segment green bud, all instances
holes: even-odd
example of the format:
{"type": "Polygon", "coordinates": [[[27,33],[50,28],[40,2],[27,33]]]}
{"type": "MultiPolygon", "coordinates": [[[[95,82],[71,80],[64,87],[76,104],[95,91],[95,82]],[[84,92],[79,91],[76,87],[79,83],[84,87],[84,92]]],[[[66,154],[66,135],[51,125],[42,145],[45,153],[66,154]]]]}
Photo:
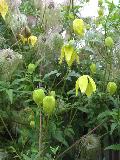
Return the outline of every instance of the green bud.
{"type": "Polygon", "coordinates": [[[43,100],[43,109],[44,113],[48,115],[49,116],[54,112],[55,106],[55,98],[52,96],[46,96],[43,100]]]}
{"type": "Polygon", "coordinates": [[[103,2],[103,0],[98,0],[98,5],[101,6],[102,6],[103,2]]]}
{"type": "Polygon", "coordinates": [[[99,17],[103,16],[104,15],[104,11],[102,7],[99,7],[98,12],[99,17]]]}
{"type": "Polygon", "coordinates": [[[43,90],[44,89],[37,89],[33,91],[33,99],[38,106],[40,106],[43,102],[44,96],[45,98],[45,94],[43,90]]]}
{"type": "Polygon", "coordinates": [[[81,36],[82,38],[84,36],[85,30],[85,25],[83,20],[81,19],[75,19],[73,22],[73,27],[74,33],[81,36]]]}
{"type": "Polygon", "coordinates": [[[96,73],[96,64],[92,63],[90,66],[90,69],[93,75],[94,74],[96,73]]]}
{"type": "Polygon", "coordinates": [[[50,94],[51,96],[55,97],[55,91],[51,91],[50,94]]]}
{"type": "Polygon", "coordinates": [[[109,82],[107,86],[107,91],[112,95],[116,92],[117,88],[117,87],[116,83],[112,82],[109,82]]]}
{"type": "Polygon", "coordinates": [[[28,121],[29,119],[30,121],[34,119],[34,115],[32,114],[28,117],[28,121]]]}
{"type": "Polygon", "coordinates": [[[113,47],[114,43],[112,38],[111,37],[107,37],[105,40],[105,46],[109,47],[113,47]]]}
{"type": "Polygon", "coordinates": [[[36,68],[35,64],[30,63],[28,66],[28,73],[32,74],[35,70],[36,68]]]}
{"type": "Polygon", "coordinates": [[[35,126],[35,121],[31,121],[30,124],[30,125],[33,129],[35,126]]]}

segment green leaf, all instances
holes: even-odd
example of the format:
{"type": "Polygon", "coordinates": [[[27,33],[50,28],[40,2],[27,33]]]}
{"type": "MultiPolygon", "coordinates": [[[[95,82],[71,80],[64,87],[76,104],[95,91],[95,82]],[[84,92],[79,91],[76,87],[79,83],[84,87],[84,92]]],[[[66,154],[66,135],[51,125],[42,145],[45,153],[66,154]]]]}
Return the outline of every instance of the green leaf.
{"type": "Polygon", "coordinates": [[[13,99],[13,89],[8,89],[10,90],[6,90],[6,92],[11,103],[12,105],[13,99]]]}
{"type": "Polygon", "coordinates": [[[120,144],[113,144],[115,145],[111,145],[105,148],[105,150],[111,150],[120,151],[120,144]]]}
{"type": "Polygon", "coordinates": [[[112,123],[111,128],[110,134],[112,135],[113,132],[116,128],[117,127],[117,123],[112,123]]]}
{"type": "Polygon", "coordinates": [[[112,115],[112,112],[108,110],[108,111],[103,112],[99,114],[97,118],[98,120],[108,117],[112,115]]]}

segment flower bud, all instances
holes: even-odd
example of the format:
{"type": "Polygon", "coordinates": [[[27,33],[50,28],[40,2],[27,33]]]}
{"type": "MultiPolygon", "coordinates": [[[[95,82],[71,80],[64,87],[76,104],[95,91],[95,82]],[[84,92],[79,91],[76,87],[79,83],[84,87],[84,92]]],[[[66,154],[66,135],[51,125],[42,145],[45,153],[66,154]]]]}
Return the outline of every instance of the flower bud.
{"type": "Polygon", "coordinates": [[[103,2],[103,0],[98,0],[98,5],[101,6],[102,6],[103,2]]]}
{"type": "Polygon", "coordinates": [[[117,87],[116,83],[112,82],[109,82],[107,86],[107,91],[112,95],[116,92],[117,88],[117,87]]]}
{"type": "Polygon", "coordinates": [[[81,19],[75,19],[73,22],[73,29],[76,34],[82,36],[84,35],[85,29],[84,21],[81,19]]]}
{"type": "Polygon", "coordinates": [[[43,100],[43,109],[44,113],[48,115],[49,116],[52,114],[55,108],[55,98],[52,96],[46,96],[43,100]]]}
{"type": "Polygon", "coordinates": [[[51,96],[55,97],[55,91],[51,91],[50,94],[51,96]]]}
{"type": "Polygon", "coordinates": [[[32,74],[35,70],[36,68],[35,64],[30,63],[28,66],[28,73],[32,74]]]}
{"type": "Polygon", "coordinates": [[[35,126],[35,121],[31,121],[30,124],[30,125],[33,129],[35,126]]]}
{"type": "Polygon", "coordinates": [[[107,37],[105,40],[105,46],[109,47],[113,47],[114,43],[112,38],[111,37],[107,37]]]}
{"type": "Polygon", "coordinates": [[[104,11],[102,7],[99,7],[98,12],[99,17],[103,16],[104,15],[104,11]]]}
{"type": "Polygon", "coordinates": [[[43,90],[44,89],[37,89],[33,91],[33,99],[38,106],[40,106],[43,102],[44,96],[45,98],[45,94],[43,90]]]}
{"type": "Polygon", "coordinates": [[[94,74],[96,73],[96,64],[92,63],[90,66],[91,73],[94,74]]]}

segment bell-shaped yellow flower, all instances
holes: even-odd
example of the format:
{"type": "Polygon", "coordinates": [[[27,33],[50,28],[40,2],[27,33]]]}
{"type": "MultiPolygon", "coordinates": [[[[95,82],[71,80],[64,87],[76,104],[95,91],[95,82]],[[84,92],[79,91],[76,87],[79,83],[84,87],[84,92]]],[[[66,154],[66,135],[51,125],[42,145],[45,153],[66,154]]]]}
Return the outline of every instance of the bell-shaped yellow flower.
{"type": "Polygon", "coordinates": [[[78,64],[79,62],[79,57],[75,50],[74,49],[71,45],[67,44],[68,45],[64,45],[61,50],[60,63],[59,61],[60,65],[65,57],[65,59],[69,67],[74,63],[72,62],[76,61],[78,64]]]}
{"type": "Polygon", "coordinates": [[[96,91],[96,85],[93,79],[88,75],[84,75],[80,77],[79,77],[77,81],[76,82],[76,87],[75,85],[76,91],[76,97],[78,94],[78,90],[80,87],[81,93],[85,93],[87,96],[87,97],[91,96],[92,93],[96,91]]]}
{"type": "Polygon", "coordinates": [[[73,29],[75,33],[76,34],[82,36],[83,36],[85,32],[85,28],[84,21],[81,19],[75,19],[73,22],[73,29]]]}
{"type": "Polygon", "coordinates": [[[31,43],[32,46],[36,46],[35,45],[37,41],[37,37],[35,36],[31,36],[28,38],[28,42],[31,43]]]}
{"type": "Polygon", "coordinates": [[[5,17],[8,11],[8,6],[5,0],[0,0],[0,12],[4,20],[5,20],[5,17]]]}
{"type": "Polygon", "coordinates": [[[23,43],[24,44],[29,40],[22,35],[20,33],[19,36],[21,40],[23,43]]]}

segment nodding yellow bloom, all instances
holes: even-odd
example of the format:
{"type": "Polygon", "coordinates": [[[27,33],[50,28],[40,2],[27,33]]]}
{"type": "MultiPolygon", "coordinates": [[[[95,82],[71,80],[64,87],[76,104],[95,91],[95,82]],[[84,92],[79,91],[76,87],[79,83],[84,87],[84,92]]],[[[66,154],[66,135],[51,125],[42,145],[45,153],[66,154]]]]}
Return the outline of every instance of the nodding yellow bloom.
{"type": "Polygon", "coordinates": [[[23,36],[24,35],[19,34],[21,41],[22,39],[22,41],[24,45],[27,41],[28,43],[28,39],[23,36]]]}
{"type": "Polygon", "coordinates": [[[96,85],[93,79],[88,75],[84,75],[80,77],[79,77],[77,81],[76,82],[76,87],[75,85],[76,91],[76,97],[78,94],[78,90],[80,87],[81,93],[85,93],[87,96],[87,97],[91,96],[92,93],[96,91],[96,85]]]}
{"type": "Polygon", "coordinates": [[[29,38],[25,38],[23,35],[19,34],[21,41],[22,39],[23,44],[27,43],[26,42],[30,44],[34,47],[37,41],[37,37],[35,36],[30,36],[29,38]]]}
{"type": "Polygon", "coordinates": [[[59,61],[60,65],[65,57],[65,59],[69,67],[74,63],[72,62],[76,61],[78,64],[79,62],[79,57],[75,50],[74,49],[71,45],[67,44],[68,45],[64,45],[61,50],[60,63],[59,61]]]}
{"type": "Polygon", "coordinates": [[[5,20],[5,17],[8,11],[8,6],[5,0],[0,0],[0,12],[4,20],[5,20]]]}
{"type": "Polygon", "coordinates": [[[32,46],[36,46],[35,45],[37,41],[37,37],[35,36],[30,36],[28,39],[28,43],[31,43],[32,46]]]}
{"type": "Polygon", "coordinates": [[[83,20],[81,19],[75,19],[73,22],[73,29],[76,35],[77,34],[81,36],[83,36],[85,32],[85,25],[83,20]]]}

